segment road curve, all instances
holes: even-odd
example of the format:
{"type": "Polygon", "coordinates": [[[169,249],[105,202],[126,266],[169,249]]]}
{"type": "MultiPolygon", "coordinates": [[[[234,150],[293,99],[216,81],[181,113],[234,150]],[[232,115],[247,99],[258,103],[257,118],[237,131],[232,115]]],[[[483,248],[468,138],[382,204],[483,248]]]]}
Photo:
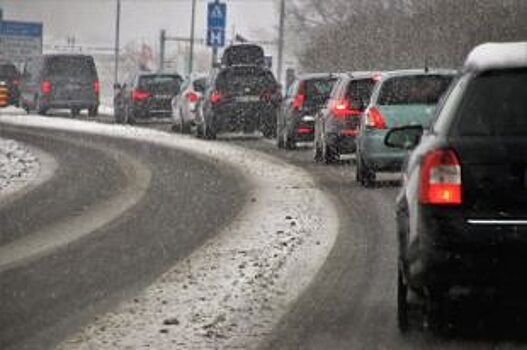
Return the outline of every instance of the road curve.
{"type": "MultiPolygon", "coordinates": [[[[64,223],[63,230],[74,230],[77,224],[82,224],[81,218],[94,219],[91,210],[107,203],[124,192],[129,184],[124,157],[116,159],[116,154],[124,154],[146,167],[150,175],[144,194],[133,206],[117,219],[103,225],[89,234],[49,251],[41,256],[19,262],[0,271],[0,349],[35,349],[50,348],[96,313],[103,312],[116,302],[126,298],[146,286],[160,274],[201,245],[234,217],[246,201],[248,185],[242,177],[225,166],[192,156],[183,152],[153,144],[93,135],[1,125],[0,136],[22,141],[39,148],[55,157],[59,166],[55,175],[42,185],[0,208],[0,248],[24,239],[57,223],[64,223]],[[72,220],[78,220],[75,226],[67,225],[72,220]]],[[[93,223],[85,221],[87,228],[93,223]]]]}

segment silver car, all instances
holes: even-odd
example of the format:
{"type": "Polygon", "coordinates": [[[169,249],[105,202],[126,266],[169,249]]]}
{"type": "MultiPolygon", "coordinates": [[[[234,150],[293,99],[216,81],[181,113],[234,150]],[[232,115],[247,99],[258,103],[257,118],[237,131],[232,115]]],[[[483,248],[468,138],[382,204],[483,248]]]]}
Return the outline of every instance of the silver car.
{"type": "Polygon", "coordinates": [[[172,103],[172,117],[173,123],[172,130],[183,133],[190,133],[193,126],[195,126],[196,116],[198,109],[199,101],[204,94],[208,85],[208,76],[201,74],[192,76],[183,83],[180,93],[173,98],[172,103]]]}

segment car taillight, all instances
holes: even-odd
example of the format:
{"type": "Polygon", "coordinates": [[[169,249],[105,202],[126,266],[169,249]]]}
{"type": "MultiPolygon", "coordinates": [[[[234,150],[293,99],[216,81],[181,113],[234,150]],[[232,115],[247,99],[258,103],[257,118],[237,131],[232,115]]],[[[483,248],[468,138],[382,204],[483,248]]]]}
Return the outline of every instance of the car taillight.
{"type": "Polygon", "coordinates": [[[305,101],[304,86],[304,82],[300,82],[300,83],[297,94],[294,98],[292,102],[292,107],[293,109],[298,111],[298,110],[302,109],[303,106],[305,101]]]}
{"type": "Polygon", "coordinates": [[[216,104],[217,103],[221,100],[222,96],[220,92],[218,91],[213,91],[210,96],[210,101],[212,104],[216,104]]]}
{"type": "Polygon", "coordinates": [[[330,104],[333,115],[337,117],[358,116],[361,114],[359,110],[353,109],[351,107],[349,101],[348,101],[344,99],[342,100],[333,100],[330,104]]]}
{"type": "Polygon", "coordinates": [[[366,114],[366,127],[372,129],[386,129],[386,123],[383,116],[382,115],[378,109],[374,107],[370,107],[372,108],[369,108],[366,114]]]}
{"type": "Polygon", "coordinates": [[[441,149],[430,152],[423,157],[421,164],[419,186],[419,201],[421,204],[444,205],[460,205],[462,202],[462,182],[461,165],[458,157],[454,151],[449,149],[441,149]]]}
{"type": "Polygon", "coordinates": [[[98,80],[94,80],[96,81],[93,81],[93,85],[92,86],[94,93],[99,94],[100,90],[100,84],[98,80]]]}
{"type": "Polygon", "coordinates": [[[314,133],[314,130],[311,128],[310,128],[301,127],[296,129],[297,133],[302,135],[314,133]]]}
{"type": "Polygon", "coordinates": [[[51,82],[46,80],[41,82],[40,89],[42,94],[49,94],[51,91],[51,82]]]}
{"type": "Polygon", "coordinates": [[[146,92],[137,89],[133,89],[131,93],[132,95],[132,100],[135,101],[135,102],[144,100],[150,97],[150,94],[146,92]]]}
{"type": "Polygon", "coordinates": [[[188,102],[193,103],[197,102],[198,98],[198,95],[195,93],[191,91],[185,94],[185,98],[186,98],[188,102]]]}

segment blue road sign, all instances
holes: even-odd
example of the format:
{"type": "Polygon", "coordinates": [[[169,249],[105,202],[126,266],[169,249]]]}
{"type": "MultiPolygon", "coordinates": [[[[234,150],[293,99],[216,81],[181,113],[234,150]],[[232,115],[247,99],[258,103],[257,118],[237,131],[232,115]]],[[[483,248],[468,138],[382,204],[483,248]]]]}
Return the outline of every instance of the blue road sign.
{"type": "Polygon", "coordinates": [[[226,24],[227,7],[225,3],[221,3],[218,1],[208,3],[208,13],[207,20],[208,28],[225,28],[226,24]]]}
{"type": "Polygon", "coordinates": [[[42,38],[42,23],[23,22],[15,21],[0,21],[0,35],[7,36],[35,37],[42,38]]]}
{"type": "Polygon", "coordinates": [[[225,46],[225,30],[221,28],[209,28],[207,32],[207,46],[212,47],[221,47],[225,46]]]}
{"type": "Polygon", "coordinates": [[[42,23],[25,22],[15,21],[0,21],[0,58],[10,60],[14,62],[23,62],[26,58],[37,55],[42,54],[42,41],[43,27],[42,23]]]}

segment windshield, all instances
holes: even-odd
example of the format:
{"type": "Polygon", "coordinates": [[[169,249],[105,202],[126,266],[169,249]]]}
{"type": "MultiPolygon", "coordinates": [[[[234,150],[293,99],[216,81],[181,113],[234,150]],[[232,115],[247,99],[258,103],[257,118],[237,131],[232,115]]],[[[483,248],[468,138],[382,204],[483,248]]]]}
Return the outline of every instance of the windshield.
{"type": "Polygon", "coordinates": [[[94,62],[92,58],[88,57],[73,57],[64,56],[62,57],[52,57],[47,60],[46,67],[46,73],[50,76],[77,77],[83,77],[96,79],[97,75],[94,62]]]}
{"type": "Polygon", "coordinates": [[[439,100],[450,84],[453,78],[452,76],[438,76],[430,75],[428,76],[410,76],[389,78],[382,86],[378,100],[378,104],[383,105],[401,105],[424,104],[436,104],[439,100]]]}
{"type": "Polygon", "coordinates": [[[515,136],[527,136],[527,97],[526,93],[527,81],[527,70],[496,71],[484,74],[476,78],[470,85],[457,113],[459,120],[458,128],[461,135],[472,136],[496,136],[500,137],[515,136]]]}
{"type": "Polygon", "coordinates": [[[164,75],[152,75],[150,76],[141,76],[139,79],[138,88],[145,91],[150,92],[161,92],[177,94],[179,90],[181,82],[181,78],[176,76],[164,75]]]}

